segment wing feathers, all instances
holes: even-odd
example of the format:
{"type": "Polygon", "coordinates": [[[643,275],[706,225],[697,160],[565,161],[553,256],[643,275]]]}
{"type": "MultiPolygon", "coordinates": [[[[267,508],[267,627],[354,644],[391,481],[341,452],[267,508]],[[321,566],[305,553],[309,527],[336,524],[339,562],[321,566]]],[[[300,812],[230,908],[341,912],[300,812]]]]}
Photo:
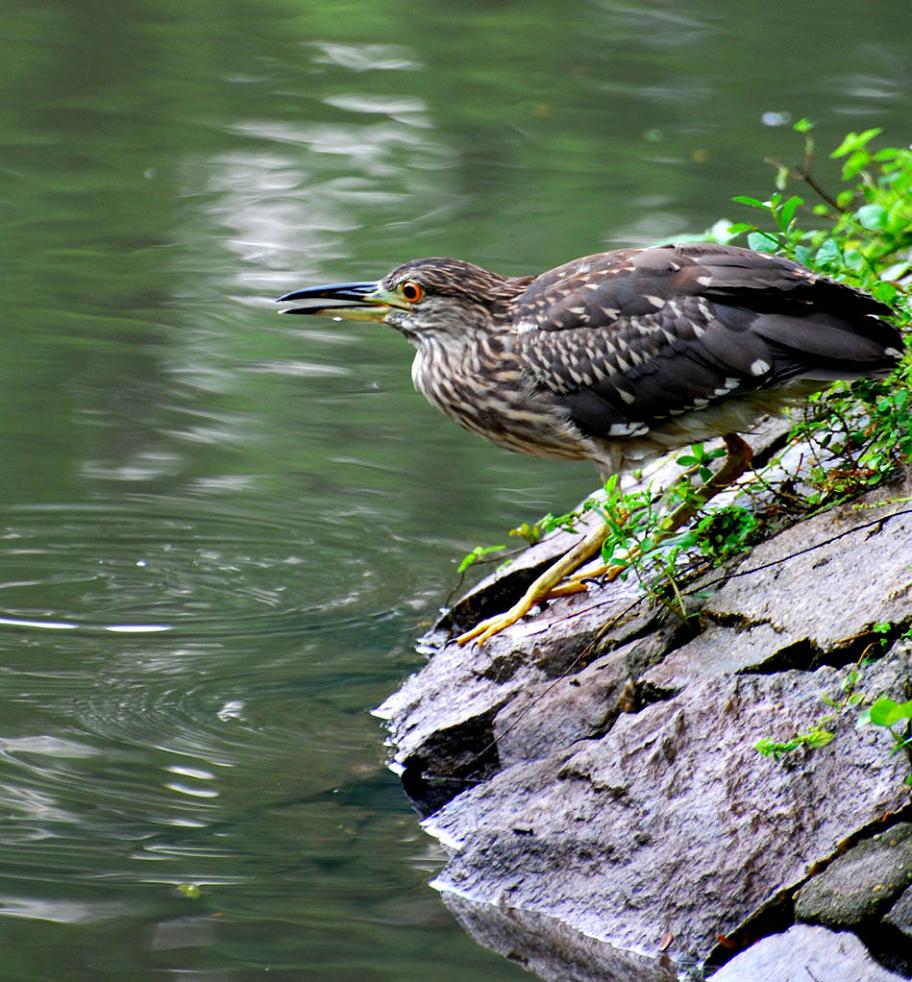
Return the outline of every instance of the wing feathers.
{"type": "Polygon", "coordinates": [[[518,341],[533,381],[553,393],[581,429],[595,437],[640,434],[658,421],[702,408],[734,395],[777,386],[797,378],[832,378],[884,373],[894,365],[903,341],[897,330],[877,318],[888,309],[862,292],[822,278],[786,259],[741,249],[701,243],[599,254],[574,261],[536,278],[516,302],[515,320],[527,326],[518,341]]]}

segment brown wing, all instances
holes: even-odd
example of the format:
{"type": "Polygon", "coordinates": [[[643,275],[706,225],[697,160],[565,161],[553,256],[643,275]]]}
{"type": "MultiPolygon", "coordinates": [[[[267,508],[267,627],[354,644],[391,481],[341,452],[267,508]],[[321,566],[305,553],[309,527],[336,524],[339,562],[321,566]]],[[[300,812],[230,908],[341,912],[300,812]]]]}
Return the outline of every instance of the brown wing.
{"type": "Polygon", "coordinates": [[[566,405],[574,422],[593,436],[620,436],[643,432],[655,421],[705,407],[713,402],[757,389],[778,387],[796,378],[830,379],[884,373],[894,365],[903,344],[898,330],[878,319],[890,310],[860,291],[818,276],[788,260],[740,248],[703,244],[685,244],[599,254],[574,261],[536,278],[516,303],[515,320],[525,361],[534,379],[566,405]]]}

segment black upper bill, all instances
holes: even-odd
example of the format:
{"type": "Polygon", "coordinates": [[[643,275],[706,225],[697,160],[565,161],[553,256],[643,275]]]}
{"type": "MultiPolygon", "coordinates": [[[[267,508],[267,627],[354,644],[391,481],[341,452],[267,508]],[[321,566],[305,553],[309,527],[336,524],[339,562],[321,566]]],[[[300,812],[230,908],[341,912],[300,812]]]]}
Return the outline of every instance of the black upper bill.
{"type": "Polygon", "coordinates": [[[286,309],[281,313],[302,314],[318,314],[326,311],[356,307],[367,307],[372,308],[377,305],[377,299],[369,299],[377,290],[377,282],[359,282],[324,285],[291,292],[279,298],[275,302],[285,302],[301,300],[325,301],[308,306],[286,309]]]}

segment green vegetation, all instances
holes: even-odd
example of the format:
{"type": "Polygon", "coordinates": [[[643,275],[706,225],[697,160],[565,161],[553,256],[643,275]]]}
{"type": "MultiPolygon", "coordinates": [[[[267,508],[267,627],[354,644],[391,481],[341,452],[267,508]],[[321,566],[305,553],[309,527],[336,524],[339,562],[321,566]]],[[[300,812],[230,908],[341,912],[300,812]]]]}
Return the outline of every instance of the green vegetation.
{"type": "MultiPolygon", "coordinates": [[[[891,307],[896,325],[907,327],[912,317],[912,150],[895,148],[871,149],[879,129],[849,134],[829,157],[842,161],[843,188],[831,195],[821,187],[813,173],[814,145],[809,121],[803,119],[794,127],[805,136],[804,162],[798,169],[777,164],[777,191],[766,202],[740,197],[734,200],[767,213],[775,228],[772,232],[747,223],[728,227],[729,235],[745,235],[751,247],[786,255],[823,274],[859,287],[891,307]],[[810,231],[799,226],[798,216],[808,208],[799,195],[786,196],[787,186],[797,181],[807,185],[819,200],[809,211],[824,224],[810,231]]],[[[794,435],[808,441],[819,459],[811,471],[812,491],[804,497],[804,506],[813,510],[830,507],[885,481],[912,458],[912,355],[907,347],[904,359],[889,379],[838,383],[812,400],[814,411],[795,427],[794,435]]],[[[826,728],[842,708],[859,706],[866,698],[856,687],[861,670],[858,665],[847,677],[846,688],[851,695],[840,703],[827,700],[837,711],[788,741],[759,740],[755,749],[776,759],[800,747],[816,748],[828,744],[834,735],[826,728]]],[[[857,725],[886,727],[893,739],[892,753],[909,750],[912,703],[881,696],[860,712],[857,725]]],[[[871,628],[878,638],[876,655],[888,649],[893,625],[879,622],[871,628]]]]}
{"type": "MultiPolygon", "coordinates": [[[[798,168],[775,163],[777,189],[766,202],[740,195],[733,200],[763,213],[772,231],[747,222],[714,229],[716,237],[727,241],[744,235],[749,246],[793,258],[816,272],[861,288],[892,308],[896,325],[906,327],[912,320],[912,149],[887,147],[875,150],[871,146],[881,130],[850,133],[829,156],[842,162],[842,188],[832,194],[822,188],[813,171],[815,150],[811,123],[802,119],[794,128],[804,135],[804,160],[798,168]],[[819,200],[810,206],[798,195],[786,195],[790,183],[804,183],[819,200]],[[808,215],[818,226],[804,229],[798,219],[808,215]]],[[[796,426],[795,435],[807,439],[822,461],[811,473],[814,489],[805,502],[816,507],[834,504],[882,482],[894,473],[902,461],[912,459],[912,356],[907,349],[906,356],[890,379],[840,383],[811,399],[815,411],[796,426]]]]}
{"type": "Polygon", "coordinates": [[[806,731],[797,734],[792,738],[786,741],[776,741],[766,738],[760,739],[755,745],[755,749],[764,756],[772,757],[778,762],[787,754],[804,747],[814,749],[825,746],[833,740],[835,734],[819,724],[815,724],[806,731]]]}
{"type": "MultiPolygon", "coordinates": [[[[885,728],[890,734],[893,740],[892,753],[909,750],[912,746],[912,700],[901,703],[882,695],[860,714],[857,723],[858,727],[872,725],[885,728]]],[[[906,783],[912,785],[912,772],[906,777],[906,783]]]]}
{"type": "Polygon", "coordinates": [[[787,755],[801,748],[809,750],[818,749],[830,743],[835,738],[834,725],[845,710],[859,706],[865,700],[865,695],[858,687],[865,666],[870,663],[866,651],[858,661],[840,681],[841,694],[836,698],[822,694],[821,701],[830,708],[831,712],[823,715],[805,731],[797,733],[792,737],[782,742],[763,737],[755,743],[755,749],[763,756],[770,757],[779,762],[787,755]]]}

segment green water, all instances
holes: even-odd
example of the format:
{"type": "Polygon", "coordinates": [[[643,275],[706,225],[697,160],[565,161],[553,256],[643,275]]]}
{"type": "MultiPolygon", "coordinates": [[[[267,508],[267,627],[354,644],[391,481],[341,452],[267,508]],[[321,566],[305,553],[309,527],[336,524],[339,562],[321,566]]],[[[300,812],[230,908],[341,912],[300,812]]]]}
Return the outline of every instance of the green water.
{"type": "Polygon", "coordinates": [[[816,118],[821,146],[833,145],[846,129],[883,125],[891,142],[908,142],[912,105],[907,0],[860,4],[658,2],[333,3],[6,1],[0,38],[0,447],[0,979],[411,980],[513,979],[524,973],[465,939],[427,884],[444,855],[421,831],[384,759],[382,730],[367,712],[421,662],[410,645],[454,584],[456,559],[475,544],[502,541],[505,527],[572,504],[594,484],[588,468],[516,458],[457,430],[410,391],[407,345],[382,327],[276,318],[271,298],[315,281],[372,278],[414,255],[452,254],[520,274],[591,251],[701,231],[722,215],[743,218],[729,196],[769,190],[767,156],[793,158],[799,148],[781,114],[816,118]]]}

